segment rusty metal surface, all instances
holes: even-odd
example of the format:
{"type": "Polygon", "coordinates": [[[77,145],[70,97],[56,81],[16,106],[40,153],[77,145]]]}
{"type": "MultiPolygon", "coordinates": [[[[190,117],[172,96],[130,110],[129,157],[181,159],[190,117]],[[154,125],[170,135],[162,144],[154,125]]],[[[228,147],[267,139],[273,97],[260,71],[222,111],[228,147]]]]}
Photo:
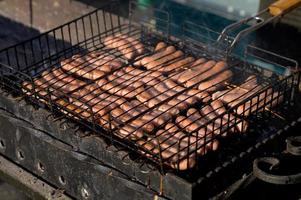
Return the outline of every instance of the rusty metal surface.
{"type": "Polygon", "coordinates": [[[72,199],[65,195],[63,190],[58,189],[50,185],[37,177],[33,175],[29,172],[23,169],[14,163],[7,159],[1,155],[0,156],[0,178],[22,190],[29,197],[33,199],[50,199],[63,200],[67,200],[72,199]]]}
{"type": "Polygon", "coordinates": [[[2,111],[0,115],[0,123],[1,127],[0,138],[5,147],[0,149],[0,153],[5,155],[21,166],[55,186],[64,189],[68,195],[76,198],[91,199],[120,199],[121,196],[124,199],[152,199],[158,194],[144,185],[113,169],[90,156],[76,150],[71,146],[48,135],[40,130],[36,129],[26,122],[2,111]]]}

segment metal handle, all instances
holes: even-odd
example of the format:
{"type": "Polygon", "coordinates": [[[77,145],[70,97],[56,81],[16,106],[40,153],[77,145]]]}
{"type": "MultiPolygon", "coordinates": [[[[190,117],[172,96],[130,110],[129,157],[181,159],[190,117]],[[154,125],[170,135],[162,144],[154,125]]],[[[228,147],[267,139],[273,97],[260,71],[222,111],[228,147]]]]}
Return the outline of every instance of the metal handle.
{"type": "Polygon", "coordinates": [[[301,4],[301,0],[279,0],[269,6],[269,13],[274,16],[280,16],[285,14],[300,6],[301,4]]]}
{"type": "Polygon", "coordinates": [[[224,42],[229,35],[229,33],[239,29],[241,25],[246,24],[253,21],[255,24],[242,30],[238,33],[230,44],[226,49],[226,54],[229,55],[235,47],[242,37],[256,30],[270,22],[276,19],[281,17],[301,5],[301,0],[279,0],[269,6],[268,8],[261,11],[260,12],[253,16],[249,17],[225,27],[221,34],[217,40],[216,46],[218,47],[221,46],[221,43],[224,42]],[[272,15],[265,20],[264,19],[260,17],[267,12],[271,14],[272,15]]]}

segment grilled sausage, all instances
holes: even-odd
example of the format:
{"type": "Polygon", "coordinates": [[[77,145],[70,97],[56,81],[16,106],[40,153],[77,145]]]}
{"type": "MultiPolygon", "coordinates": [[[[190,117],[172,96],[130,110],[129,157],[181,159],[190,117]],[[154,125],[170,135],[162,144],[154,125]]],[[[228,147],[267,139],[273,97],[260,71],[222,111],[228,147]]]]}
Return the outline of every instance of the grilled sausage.
{"type": "Polygon", "coordinates": [[[164,81],[155,85],[154,88],[160,92],[165,94],[169,96],[173,96],[180,101],[185,102],[188,104],[193,104],[197,102],[197,99],[195,97],[191,97],[185,94],[180,94],[181,91],[175,91],[174,89],[168,88],[164,81]]]}
{"type": "MultiPolygon", "coordinates": [[[[167,123],[165,126],[165,130],[169,132],[170,133],[170,137],[172,137],[177,141],[178,141],[181,140],[181,142],[181,143],[189,145],[188,142],[189,141],[183,140],[180,139],[183,139],[183,132],[173,123],[167,123]]],[[[208,136],[207,140],[206,145],[209,149],[214,151],[217,150],[217,142],[216,140],[213,142],[208,141],[209,137],[208,135],[207,138],[208,136]]],[[[199,139],[196,136],[190,135],[197,139],[199,139]]]]}
{"type": "MultiPolygon", "coordinates": [[[[211,135],[220,135],[222,131],[221,132],[220,124],[219,124],[215,121],[212,122],[211,118],[212,116],[214,114],[210,113],[211,116],[209,117],[210,116],[201,115],[197,109],[192,108],[187,111],[187,118],[188,118],[192,121],[198,125],[198,127],[202,127],[206,124],[206,128],[201,128],[198,132],[199,135],[202,136],[210,134],[211,135]]],[[[201,110],[203,114],[204,114],[204,111],[201,110]]],[[[225,136],[226,134],[226,133],[222,135],[225,136]]]]}
{"type": "MultiPolygon", "coordinates": [[[[216,76],[227,69],[227,64],[225,62],[221,61],[219,62],[218,62],[212,67],[208,70],[201,73],[199,73],[193,78],[187,81],[185,84],[188,87],[194,85],[210,78],[214,78],[212,77],[216,75],[216,76]]],[[[211,66],[210,62],[209,64],[205,63],[204,66],[207,65],[211,66]]],[[[214,63],[216,62],[212,62],[212,64],[214,63]]]]}
{"type": "MultiPolygon", "coordinates": [[[[203,59],[199,59],[195,61],[195,62],[192,66],[190,70],[186,70],[173,76],[172,77],[173,80],[184,84],[188,81],[190,81],[207,72],[212,68],[215,66],[216,62],[212,60],[202,63],[203,59]]],[[[187,86],[192,84],[191,83],[187,85],[187,86]]]]}
{"type": "Polygon", "coordinates": [[[144,66],[149,70],[159,70],[157,71],[164,69],[164,65],[170,64],[174,64],[177,60],[179,58],[183,56],[183,52],[179,50],[177,51],[175,51],[175,52],[165,56],[153,61],[153,62],[145,64],[144,66]]]}
{"type": "MultiPolygon", "coordinates": [[[[125,73],[126,71],[125,75],[134,77],[134,79],[139,80],[143,82],[148,85],[154,85],[158,83],[159,82],[158,78],[162,76],[162,74],[158,72],[142,71],[144,70],[137,69],[130,66],[128,66],[124,68],[125,73]]],[[[119,73],[121,74],[120,71],[119,73]]]]}
{"type": "Polygon", "coordinates": [[[163,42],[159,42],[158,44],[157,42],[156,48],[155,46],[154,52],[156,52],[160,51],[168,46],[167,45],[167,44],[163,42]]]}
{"type": "MultiPolygon", "coordinates": [[[[145,63],[145,59],[150,59],[146,57],[150,57],[151,56],[146,56],[142,55],[140,56],[135,59],[134,66],[141,66],[143,65],[142,62],[143,58],[145,63]]],[[[156,46],[154,50],[154,53],[158,53],[159,51],[163,51],[166,47],[167,46],[166,43],[162,42],[159,42],[156,46]]]]}
{"type": "Polygon", "coordinates": [[[128,138],[132,140],[136,140],[142,138],[144,135],[144,133],[142,129],[137,129],[129,125],[125,125],[125,126],[120,128],[116,131],[117,133],[117,135],[121,136],[122,139],[126,139],[128,138]]]}
{"type": "Polygon", "coordinates": [[[114,81],[110,81],[103,79],[101,79],[97,81],[96,80],[96,84],[104,90],[111,94],[116,95],[127,98],[132,98],[136,96],[137,93],[138,92],[133,89],[123,85],[119,84],[114,81]]]}
{"type": "Polygon", "coordinates": [[[112,49],[116,49],[122,53],[122,54],[125,58],[130,60],[130,59],[134,58],[135,54],[136,51],[135,51],[134,47],[132,47],[131,43],[128,41],[119,37],[111,36],[109,36],[104,39],[104,44],[107,48],[112,49]]]}
{"type": "Polygon", "coordinates": [[[226,110],[223,104],[220,100],[216,100],[212,102],[211,105],[215,112],[220,115],[223,115],[223,117],[229,124],[229,126],[235,126],[235,127],[239,132],[244,133],[248,128],[248,122],[242,119],[240,119],[232,114],[226,111],[226,110]]]}
{"type": "Polygon", "coordinates": [[[232,71],[228,70],[222,72],[218,74],[217,74],[211,79],[207,81],[201,82],[198,87],[199,89],[203,91],[203,90],[211,92],[216,91],[221,87],[223,87],[225,85],[225,81],[229,81],[232,77],[233,75],[232,71]]]}
{"type": "Polygon", "coordinates": [[[124,110],[118,107],[116,107],[110,111],[111,115],[117,120],[119,120],[123,122],[123,123],[128,122],[125,124],[128,124],[136,128],[140,128],[146,131],[147,132],[152,132],[154,128],[154,126],[153,124],[146,121],[142,119],[136,118],[138,119],[133,119],[133,115],[132,117],[128,112],[127,114],[127,110],[124,110]]]}
{"type": "Polygon", "coordinates": [[[142,55],[140,54],[144,53],[144,45],[138,40],[140,39],[135,39],[135,38],[130,36],[127,34],[122,34],[118,33],[120,34],[116,34],[116,37],[119,37],[126,40],[131,43],[132,47],[134,47],[135,51],[136,51],[136,55],[142,55]]]}
{"type": "MultiPolygon", "coordinates": [[[[156,137],[152,139],[148,139],[147,141],[138,141],[138,145],[139,144],[148,150],[155,154],[160,154],[163,160],[173,168],[181,170],[186,170],[190,168],[194,167],[197,155],[204,155],[210,147],[208,146],[215,146],[212,148],[217,148],[218,143],[215,141],[211,142],[213,145],[205,145],[204,139],[198,139],[193,136],[188,136],[184,133],[180,131],[175,130],[176,132],[169,131],[165,130],[160,130],[156,133],[156,137]],[[181,138],[181,140],[178,139],[181,138]]],[[[206,139],[209,141],[209,138],[206,139]]]]}
{"type": "MultiPolygon", "coordinates": [[[[188,107],[187,103],[184,102],[180,100],[175,98],[170,98],[172,99],[168,100],[167,99],[171,97],[169,96],[168,95],[164,93],[160,93],[159,91],[154,88],[150,87],[152,88],[147,89],[147,90],[151,95],[152,97],[156,97],[161,101],[165,101],[167,100],[167,104],[175,107],[181,110],[183,110],[187,108],[188,107]]],[[[152,100],[152,98],[149,99],[152,100]]]]}
{"type": "Polygon", "coordinates": [[[271,108],[277,105],[278,103],[283,101],[283,95],[278,93],[279,92],[273,92],[272,88],[270,88],[266,91],[264,91],[250,100],[245,103],[241,105],[236,109],[236,113],[239,115],[248,116],[252,113],[258,111],[262,111],[266,108],[271,108]]]}
{"type": "Polygon", "coordinates": [[[70,73],[76,74],[76,75],[87,79],[94,80],[98,79],[104,76],[106,74],[102,71],[94,68],[88,65],[90,64],[86,62],[82,59],[80,60],[79,58],[74,60],[72,59],[68,59],[61,61],[61,68],[70,73]]]}
{"type": "Polygon", "coordinates": [[[170,64],[168,64],[162,68],[160,68],[157,70],[163,72],[168,73],[172,72],[176,70],[188,68],[192,63],[195,59],[192,57],[188,57],[181,59],[170,64]]]}
{"type": "Polygon", "coordinates": [[[175,47],[171,46],[167,47],[164,51],[160,51],[150,56],[144,57],[141,61],[141,65],[145,66],[148,70],[149,69],[156,67],[156,63],[153,62],[155,62],[161,58],[163,58],[174,53],[176,51],[175,47]]]}
{"type": "Polygon", "coordinates": [[[46,71],[42,73],[42,77],[34,81],[36,85],[44,89],[48,88],[50,87],[60,91],[63,92],[67,93],[77,89],[85,84],[85,82],[75,79],[72,80],[72,82],[66,82],[70,79],[65,77],[64,77],[60,79],[55,76],[52,71],[48,72],[46,71]]]}
{"type": "Polygon", "coordinates": [[[231,89],[220,91],[213,93],[212,98],[214,100],[219,99],[224,102],[229,103],[230,103],[235,100],[240,99],[244,99],[258,91],[263,88],[259,85],[257,85],[257,81],[256,76],[252,75],[248,77],[244,83],[240,85],[233,89],[231,89]]]}
{"type": "Polygon", "coordinates": [[[184,90],[187,91],[183,93],[189,96],[194,97],[195,97],[204,102],[208,102],[211,98],[211,97],[208,92],[198,90],[193,88],[185,90],[186,89],[185,88],[176,83],[172,80],[170,79],[168,79],[164,81],[164,82],[169,89],[173,89],[179,92],[184,90]]]}

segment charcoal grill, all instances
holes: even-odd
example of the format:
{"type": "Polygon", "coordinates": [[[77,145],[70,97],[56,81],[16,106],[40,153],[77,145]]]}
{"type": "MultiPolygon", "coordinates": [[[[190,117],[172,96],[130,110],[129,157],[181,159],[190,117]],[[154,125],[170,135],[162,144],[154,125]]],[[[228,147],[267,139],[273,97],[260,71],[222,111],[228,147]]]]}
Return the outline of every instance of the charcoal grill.
{"type": "MultiPolygon", "coordinates": [[[[251,169],[249,163],[260,154],[261,147],[267,144],[277,136],[280,137],[284,130],[297,124],[300,120],[296,114],[300,106],[297,101],[300,75],[295,61],[249,45],[242,52],[229,54],[212,45],[219,37],[219,33],[191,22],[186,22],[179,27],[169,22],[169,13],[163,10],[153,9],[156,17],[145,14],[141,20],[135,3],[130,3],[129,19],[113,14],[118,12],[117,4],[113,3],[29,40],[0,51],[1,67],[0,72],[2,91],[5,95],[1,100],[1,107],[6,113],[6,123],[15,126],[17,135],[1,133],[2,154],[55,185],[60,185],[70,196],[80,198],[94,198],[102,193],[109,194],[103,198],[118,197],[118,190],[129,195],[128,198],[144,195],[148,198],[190,199],[200,193],[206,198],[223,190],[244,173],[251,169]],[[109,73],[113,73],[135,63],[134,59],[125,59],[117,50],[105,48],[104,38],[119,33],[127,34],[143,43],[146,50],[144,57],[153,54],[155,44],[162,41],[184,52],[184,57],[190,56],[216,60],[226,59],[230,69],[233,71],[235,79],[231,82],[226,81],[229,88],[236,88],[251,75],[256,75],[262,88],[231,108],[200,126],[194,131],[205,130],[204,136],[196,136],[196,141],[183,148],[180,144],[186,139],[194,136],[193,133],[188,133],[177,141],[175,153],[167,158],[162,156],[162,152],[174,145],[162,148],[160,142],[149,150],[144,146],[149,140],[158,141],[154,133],[170,122],[177,124],[174,119],[179,115],[184,115],[187,109],[181,111],[150,132],[143,134],[140,143],[133,139],[134,131],[122,136],[118,133],[128,124],[199,84],[191,85],[135,116],[123,121],[112,115],[105,119],[98,115],[89,101],[85,101],[83,97],[75,99],[78,103],[74,105],[72,92],[68,93],[46,87],[43,94],[35,81],[52,70],[62,67],[61,61],[69,59],[76,55],[86,56],[88,53],[104,51],[106,56],[113,56],[123,62],[122,66],[109,73]],[[221,136],[243,121],[247,121],[249,125],[246,134],[235,133],[226,138],[221,136]],[[102,189],[94,187],[101,178],[97,172],[107,177],[102,184],[115,184],[121,187],[115,190],[108,187],[102,189]],[[243,109],[240,115],[228,121],[227,126],[214,126],[225,117],[235,113],[239,107],[243,109]],[[204,156],[200,156],[196,152],[212,145],[215,140],[219,140],[220,146],[215,152],[206,152],[204,156]],[[188,167],[191,155],[197,163],[183,172],[180,166],[183,160],[187,160],[188,167]],[[66,163],[58,162],[45,157],[46,154],[60,156],[66,163]],[[37,154],[28,161],[24,155],[31,155],[31,151],[37,154]],[[170,35],[173,29],[179,29],[177,35],[170,35]],[[227,177],[224,181],[216,183],[222,176],[227,177]],[[213,123],[211,133],[206,127],[213,123]],[[241,164],[245,165],[240,170],[234,171],[241,164]],[[176,158],[171,166],[170,162],[171,157],[176,158]],[[66,168],[72,169],[70,174],[66,168]],[[48,170],[55,172],[53,176],[48,170]],[[87,170],[87,174],[79,173],[87,170]],[[98,120],[104,121],[101,125],[98,120]],[[129,191],[135,191],[132,195],[129,191]],[[202,144],[197,143],[202,140],[202,144]]],[[[161,81],[167,80],[186,69],[181,66],[171,75],[162,74],[161,81]]],[[[189,106],[200,109],[212,102],[201,102],[189,106]]],[[[85,79],[85,84],[74,90],[78,91],[94,83],[85,79]]],[[[237,40],[227,36],[227,42],[218,45],[227,45],[237,40]]],[[[185,126],[179,129],[185,132],[185,126]]],[[[98,60],[104,59],[101,55],[98,60]]]]}

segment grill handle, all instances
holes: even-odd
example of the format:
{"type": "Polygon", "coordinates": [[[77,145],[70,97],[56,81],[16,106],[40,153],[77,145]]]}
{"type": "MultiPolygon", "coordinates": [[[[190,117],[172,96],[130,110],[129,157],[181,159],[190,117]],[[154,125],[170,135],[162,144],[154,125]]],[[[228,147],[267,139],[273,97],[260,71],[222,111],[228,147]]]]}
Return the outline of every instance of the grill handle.
{"type": "Polygon", "coordinates": [[[278,0],[267,8],[259,12],[255,15],[241,20],[232,24],[231,24],[224,28],[217,40],[217,41],[215,45],[218,47],[224,46],[222,44],[226,42],[226,50],[225,48],[226,55],[228,55],[232,53],[232,51],[240,40],[245,36],[254,31],[271,22],[276,19],[281,18],[283,15],[288,13],[294,9],[300,6],[301,6],[301,0],[278,0]],[[249,24],[249,23],[253,23],[254,24],[238,32],[234,38],[232,42],[231,43],[231,39],[229,43],[229,37],[231,32],[237,31],[238,29],[242,28],[242,25],[249,24]],[[267,13],[271,14],[270,15],[266,20],[262,17],[267,13]]]}
{"type": "Polygon", "coordinates": [[[300,6],[301,4],[301,0],[279,0],[269,6],[269,13],[273,16],[281,16],[287,13],[300,6]]]}

